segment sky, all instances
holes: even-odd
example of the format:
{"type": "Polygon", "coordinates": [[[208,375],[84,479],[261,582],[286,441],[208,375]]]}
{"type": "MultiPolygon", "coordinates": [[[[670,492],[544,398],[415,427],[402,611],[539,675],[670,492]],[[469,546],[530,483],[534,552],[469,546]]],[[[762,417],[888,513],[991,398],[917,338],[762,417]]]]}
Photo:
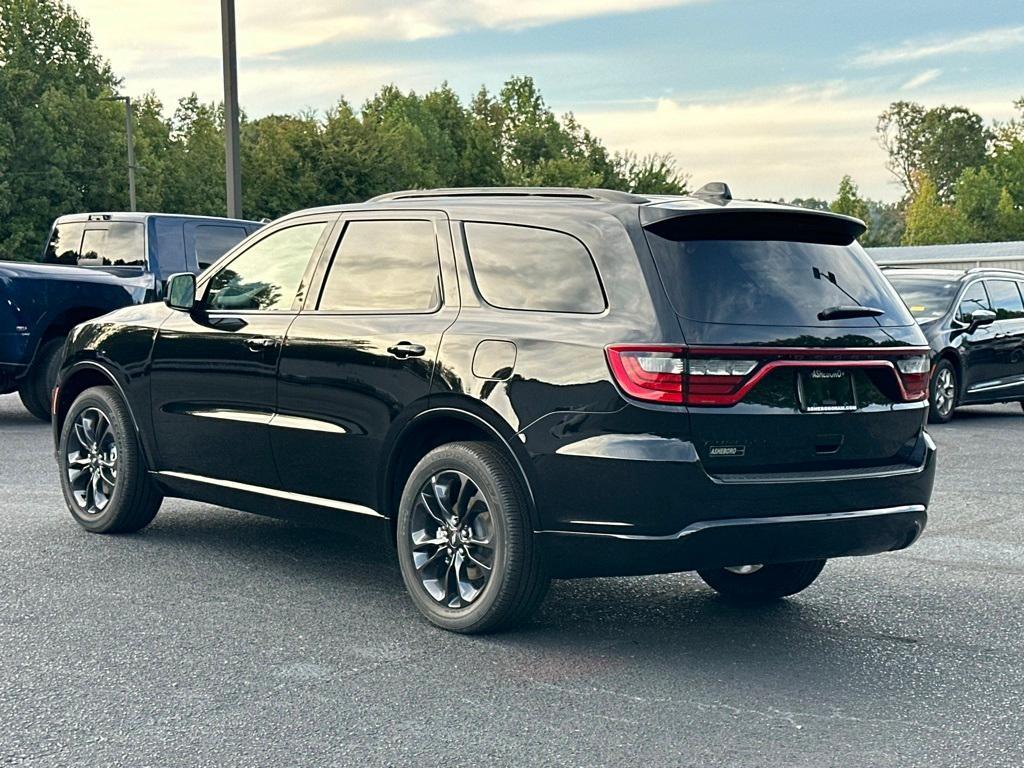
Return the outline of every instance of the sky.
{"type": "MultiPolygon", "coordinates": [[[[827,0],[296,0],[237,0],[240,103],[250,117],[309,109],[323,113],[342,97],[357,106],[388,82],[422,93],[446,81],[466,100],[483,85],[494,91],[511,75],[533,75],[550,107],[560,114],[571,111],[612,150],[670,153],[695,184],[724,179],[737,196],[770,199],[814,196],[831,200],[843,174],[851,174],[864,195],[888,201],[902,196],[887,169],[875,135],[877,117],[892,101],[906,99],[928,105],[961,104],[994,121],[1014,117],[1013,101],[1024,96],[1024,7],[1019,0],[862,0],[858,2],[827,0]]],[[[206,101],[222,99],[219,3],[214,0],[69,0],[90,23],[99,51],[110,60],[128,95],[154,91],[168,107],[193,91],[206,101]]]]}

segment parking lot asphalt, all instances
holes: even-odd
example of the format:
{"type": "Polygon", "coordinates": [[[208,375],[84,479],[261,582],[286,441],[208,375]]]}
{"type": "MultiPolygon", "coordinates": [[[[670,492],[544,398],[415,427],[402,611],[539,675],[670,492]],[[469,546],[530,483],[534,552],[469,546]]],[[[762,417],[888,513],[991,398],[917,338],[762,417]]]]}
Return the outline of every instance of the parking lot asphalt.
{"type": "Polygon", "coordinates": [[[481,638],[455,636],[421,621],[405,594],[393,555],[374,536],[327,532],[190,502],[168,500],[152,526],[138,535],[113,537],[88,534],[72,522],[59,493],[48,428],[30,417],[14,396],[0,397],[0,765],[65,766],[356,766],[988,766],[1024,766],[1024,413],[1018,405],[967,409],[950,425],[929,428],[940,448],[939,471],[928,530],[908,552],[834,561],[806,593],[766,607],[735,608],[719,599],[693,575],[557,582],[535,621],[517,632],[481,638]]]}

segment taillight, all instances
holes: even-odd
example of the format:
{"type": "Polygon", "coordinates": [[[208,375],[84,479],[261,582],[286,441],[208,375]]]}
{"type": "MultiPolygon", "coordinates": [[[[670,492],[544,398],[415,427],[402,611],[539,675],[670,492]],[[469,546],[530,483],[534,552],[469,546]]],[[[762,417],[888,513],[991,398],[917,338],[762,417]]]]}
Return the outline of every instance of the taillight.
{"type": "Polygon", "coordinates": [[[609,364],[617,382],[626,394],[641,400],[670,404],[683,404],[683,376],[685,369],[685,352],[684,348],[662,347],[633,347],[620,345],[607,348],[609,364]]]}
{"type": "Polygon", "coordinates": [[[700,406],[732,406],[741,401],[749,391],[773,371],[784,368],[841,368],[879,370],[898,379],[899,391],[892,396],[905,401],[919,401],[927,398],[931,371],[930,356],[918,348],[897,351],[881,348],[855,348],[833,349],[760,347],[708,348],[661,345],[613,345],[606,348],[609,365],[620,388],[631,397],[648,402],[700,406]],[[843,355],[845,359],[819,359],[830,354],[834,356],[843,355]],[[773,359],[762,359],[767,353],[773,359]]]}
{"type": "Polygon", "coordinates": [[[896,364],[907,400],[916,401],[924,399],[928,396],[931,371],[931,363],[929,355],[916,355],[897,359],[896,364]]]}
{"type": "Polygon", "coordinates": [[[729,405],[734,403],[737,391],[758,365],[758,360],[687,356],[687,349],[680,347],[614,345],[608,348],[609,363],[618,384],[628,395],[646,401],[670,404],[709,405],[729,405]]]}

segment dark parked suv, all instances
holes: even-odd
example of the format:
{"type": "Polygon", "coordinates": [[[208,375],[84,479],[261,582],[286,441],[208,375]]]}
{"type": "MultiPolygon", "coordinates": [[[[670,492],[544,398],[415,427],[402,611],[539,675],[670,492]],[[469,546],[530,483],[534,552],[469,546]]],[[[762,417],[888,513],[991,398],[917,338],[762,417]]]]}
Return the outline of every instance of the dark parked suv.
{"type": "Polygon", "coordinates": [[[332,523],[343,518],[377,520],[393,539],[405,583],[418,609],[435,624],[464,633],[491,630],[523,620],[540,603],[550,578],[692,571],[723,595],[747,600],[783,597],[810,586],[829,558],[899,550],[910,545],[924,529],[934,473],[934,445],[924,430],[930,360],[924,336],[899,297],[855,241],[863,223],[843,216],[733,199],[721,184],[688,198],[651,198],[600,190],[528,189],[439,190],[391,194],[361,204],[303,211],[274,222],[242,242],[202,275],[173,277],[164,304],[131,307],[77,327],[69,342],[55,397],[54,431],[64,496],[75,519],[92,532],[135,531],[151,522],[164,496],[187,497],[254,512],[332,523]]]}
{"type": "Polygon", "coordinates": [[[934,366],[930,392],[931,420],[942,423],[950,421],[956,406],[1021,401],[1024,406],[1024,273],[1002,269],[978,268],[965,271],[895,268],[884,271],[921,325],[932,350],[934,366]]]}

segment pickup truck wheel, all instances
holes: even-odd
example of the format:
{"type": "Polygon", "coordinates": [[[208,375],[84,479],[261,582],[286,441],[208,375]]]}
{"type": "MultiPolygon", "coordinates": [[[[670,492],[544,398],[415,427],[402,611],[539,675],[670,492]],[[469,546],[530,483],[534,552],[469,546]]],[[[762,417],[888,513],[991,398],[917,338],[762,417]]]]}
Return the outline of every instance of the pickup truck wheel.
{"type": "Polygon", "coordinates": [[[45,341],[40,348],[35,360],[19,387],[19,396],[26,409],[34,416],[48,423],[51,419],[51,397],[61,362],[61,355],[65,341],[64,336],[45,341]]]}
{"type": "Polygon", "coordinates": [[[399,507],[397,526],[399,563],[405,585],[419,611],[432,623],[447,630],[470,634],[498,631],[523,621],[537,609],[550,583],[532,533],[525,493],[515,467],[496,447],[484,442],[460,442],[444,445],[428,453],[413,470],[406,483],[399,507]]]}
{"type": "Polygon", "coordinates": [[[99,533],[124,533],[138,531],[150,523],[157,513],[163,497],[151,481],[132,421],[126,406],[115,389],[107,385],[86,390],[73,402],[61,432],[58,453],[61,485],[67,506],[77,522],[89,531],[99,533]]]}
{"type": "Polygon", "coordinates": [[[814,582],[826,564],[826,559],[801,562],[763,565],[751,565],[727,568],[699,570],[698,574],[707,584],[727,599],[744,602],[757,602],[774,600],[795,594],[805,589],[814,582]]]}

